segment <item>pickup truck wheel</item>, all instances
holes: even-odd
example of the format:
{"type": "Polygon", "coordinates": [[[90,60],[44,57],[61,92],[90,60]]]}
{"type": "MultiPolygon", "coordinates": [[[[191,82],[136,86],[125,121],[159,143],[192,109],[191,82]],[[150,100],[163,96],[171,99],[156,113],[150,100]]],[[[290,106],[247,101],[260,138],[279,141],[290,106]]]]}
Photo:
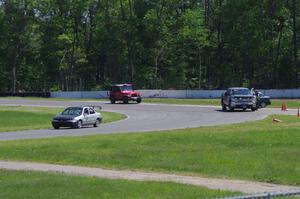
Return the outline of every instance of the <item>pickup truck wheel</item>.
{"type": "Polygon", "coordinates": [[[123,103],[126,104],[128,104],[128,97],[124,97],[123,99],[123,103]]]}
{"type": "Polygon", "coordinates": [[[253,107],[252,106],[251,111],[254,111],[258,109],[254,107],[253,107]]]}
{"type": "Polygon", "coordinates": [[[55,125],[53,125],[54,129],[59,129],[60,127],[61,126],[55,125]]]}
{"type": "Polygon", "coordinates": [[[227,109],[225,104],[223,102],[222,104],[222,111],[226,111],[227,109]]]}
{"type": "Polygon", "coordinates": [[[243,108],[243,111],[246,111],[246,108],[243,108]]]}
{"type": "Polygon", "coordinates": [[[228,107],[231,112],[235,111],[233,110],[235,109],[231,106],[231,102],[229,102],[229,106],[228,107]]]}
{"type": "Polygon", "coordinates": [[[141,98],[137,98],[136,102],[139,103],[141,103],[142,99],[141,98]]]}

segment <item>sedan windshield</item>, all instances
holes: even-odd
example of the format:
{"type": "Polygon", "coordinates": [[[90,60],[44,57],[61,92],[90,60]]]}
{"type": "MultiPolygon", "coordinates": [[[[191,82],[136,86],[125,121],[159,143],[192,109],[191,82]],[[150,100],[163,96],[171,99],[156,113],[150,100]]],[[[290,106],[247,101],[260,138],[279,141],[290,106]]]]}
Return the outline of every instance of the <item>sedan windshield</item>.
{"type": "Polygon", "coordinates": [[[251,95],[251,93],[249,89],[233,89],[232,91],[233,95],[251,95]]]}
{"type": "Polygon", "coordinates": [[[81,115],[82,111],[82,108],[80,107],[70,107],[66,109],[60,114],[63,115],[74,115],[78,116],[81,115]]]}
{"type": "Polygon", "coordinates": [[[124,85],[120,87],[121,91],[132,91],[133,89],[131,85],[124,85]]]}

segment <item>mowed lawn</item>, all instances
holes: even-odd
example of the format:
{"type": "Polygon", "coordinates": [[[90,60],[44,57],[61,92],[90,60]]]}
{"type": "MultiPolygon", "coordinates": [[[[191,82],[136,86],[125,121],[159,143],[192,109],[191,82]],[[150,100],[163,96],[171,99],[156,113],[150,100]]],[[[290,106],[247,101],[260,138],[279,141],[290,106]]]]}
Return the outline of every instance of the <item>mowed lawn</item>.
{"type": "Polygon", "coordinates": [[[76,137],[12,141],[0,141],[0,159],[7,160],[16,160],[74,165],[79,165],[110,168],[155,171],[224,178],[243,179],[293,185],[300,185],[300,119],[295,116],[287,116],[280,115],[269,117],[260,121],[238,124],[160,132],[127,134],[103,135],[76,137]],[[283,123],[272,123],[272,117],[280,118],[283,123]]]}
{"type": "Polygon", "coordinates": [[[26,198],[35,199],[63,199],[94,199],[98,198],[123,199],[141,198],[145,199],[162,198],[170,199],[195,198],[212,198],[236,195],[238,193],[233,193],[215,190],[210,190],[206,188],[172,183],[148,182],[143,182],[120,180],[116,180],[102,179],[90,177],[72,176],[60,174],[20,171],[10,171],[0,170],[0,198],[7,198],[22,199],[26,198]]]}
{"type": "MultiPolygon", "coordinates": [[[[47,129],[52,128],[51,121],[54,116],[63,110],[62,108],[58,108],[26,107],[21,107],[15,106],[17,107],[0,107],[0,132],[15,131],[19,130],[42,129],[47,129]]],[[[126,118],[126,116],[116,113],[101,111],[103,118],[104,123],[115,121],[126,118]]]]}

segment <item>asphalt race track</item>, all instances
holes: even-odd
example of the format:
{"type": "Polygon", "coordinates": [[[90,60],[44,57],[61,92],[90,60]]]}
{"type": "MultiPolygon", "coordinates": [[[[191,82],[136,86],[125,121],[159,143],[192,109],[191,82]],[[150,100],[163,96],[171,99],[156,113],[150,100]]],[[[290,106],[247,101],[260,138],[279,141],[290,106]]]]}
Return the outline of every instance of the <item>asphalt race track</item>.
{"type": "Polygon", "coordinates": [[[278,109],[261,109],[254,112],[248,111],[244,112],[240,111],[232,112],[225,112],[221,111],[221,107],[205,106],[179,105],[148,104],[144,103],[138,104],[111,104],[103,102],[91,101],[84,101],[80,102],[76,101],[25,100],[0,99],[0,106],[32,106],[55,107],[62,107],[88,105],[102,106],[103,111],[110,111],[122,113],[128,115],[127,119],[106,124],[101,124],[98,128],[90,127],[79,129],[69,129],[69,128],[54,130],[51,125],[51,121],[49,121],[49,129],[39,130],[31,130],[12,132],[4,132],[0,133],[0,140],[13,140],[22,139],[45,138],[63,136],[79,136],[99,134],[138,132],[158,131],[167,130],[189,128],[204,126],[238,123],[248,121],[252,121],[262,119],[271,114],[296,114],[296,110],[291,110],[284,112],[278,109]]]}

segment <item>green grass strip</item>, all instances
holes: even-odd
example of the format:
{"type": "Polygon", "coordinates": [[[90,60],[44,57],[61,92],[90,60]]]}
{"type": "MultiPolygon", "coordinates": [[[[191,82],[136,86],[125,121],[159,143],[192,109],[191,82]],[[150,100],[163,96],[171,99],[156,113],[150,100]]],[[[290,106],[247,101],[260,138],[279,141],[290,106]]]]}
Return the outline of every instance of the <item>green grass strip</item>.
{"type": "Polygon", "coordinates": [[[251,180],[283,184],[300,185],[300,119],[295,116],[288,116],[278,115],[259,121],[240,124],[209,127],[160,132],[131,134],[101,135],[92,136],[12,141],[0,141],[0,158],[6,160],[16,160],[86,166],[123,169],[144,170],[216,177],[251,180]],[[272,117],[280,118],[283,123],[272,123],[272,117]]]}
{"type": "MultiPolygon", "coordinates": [[[[0,107],[0,132],[15,131],[20,130],[43,129],[47,129],[52,128],[51,121],[54,116],[64,110],[61,108],[51,108],[29,107],[0,107]]],[[[110,112],[101,111],[103,118],[103,123],[113,122],[119,120],[126,118],[126,116],[122,114],[110,112]]]]}
{"type": "Polygon", "coordinates": [[[141,182],[121,180],[116,180],[102,179],[90,177],[71,176],[67,175],[46,173],[22,171],[10,171],[0,170],[0,198],[4,198],[25,199],[23,198],[38,199],[42,198],[45,199],[96,199],[100,198],[121,199],[127,199],[137,198],[150,199],[157,198],[166,199],[170,198],[174,199],[191,198],[212,198],[228,196],[238,193],[236,193],[214,190],[210,190],[206,188],[172,183],[148,182],[141,182]]]}

